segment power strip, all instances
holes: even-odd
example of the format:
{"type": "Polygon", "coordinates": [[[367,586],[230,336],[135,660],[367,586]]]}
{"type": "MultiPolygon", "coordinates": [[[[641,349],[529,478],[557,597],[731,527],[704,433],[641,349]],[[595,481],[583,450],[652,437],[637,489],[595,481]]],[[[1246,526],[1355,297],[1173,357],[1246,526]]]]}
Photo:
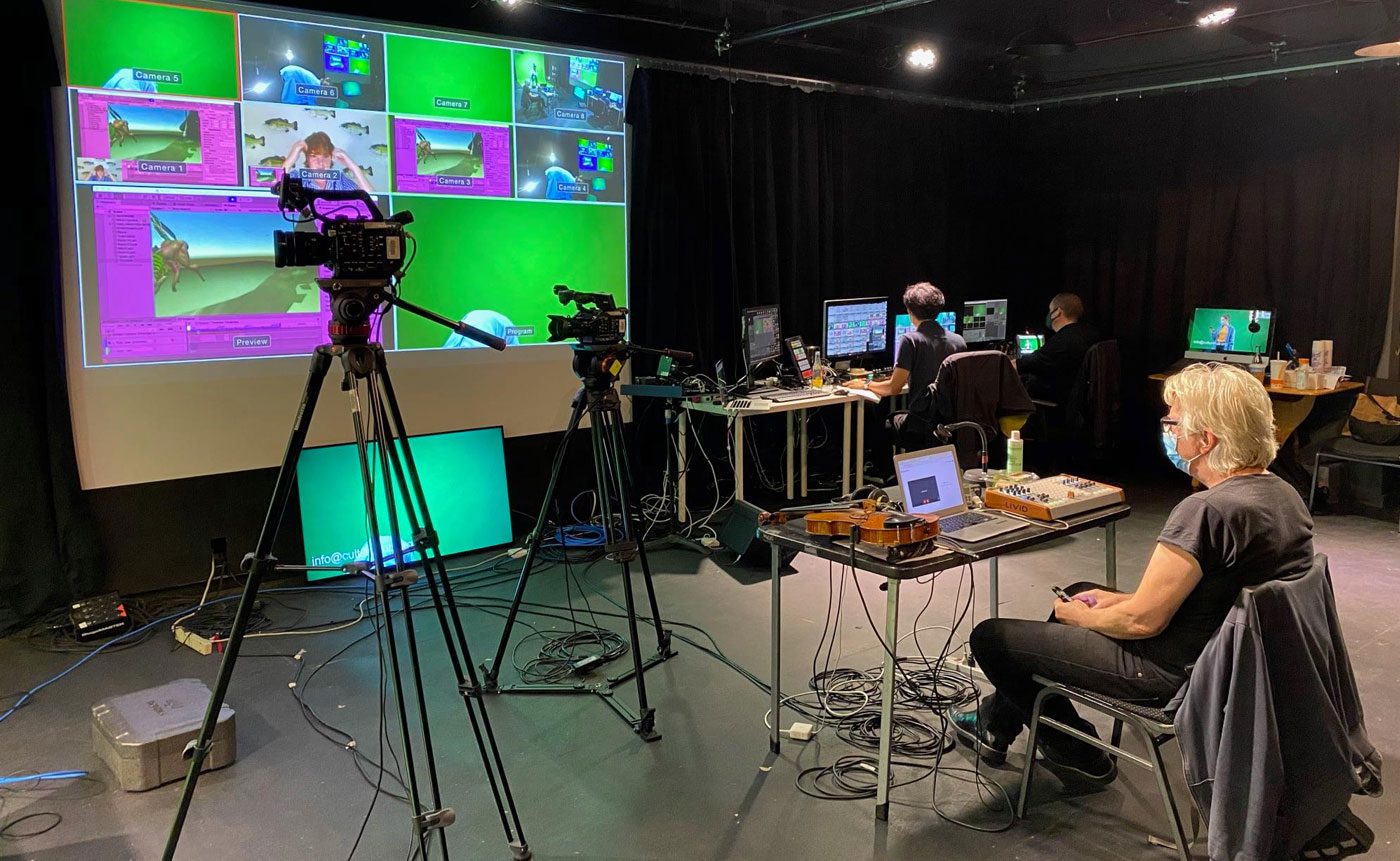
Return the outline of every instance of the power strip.
{"type": "Polygon", "coordinates": [[[188,647],[202,655],[211,655],[214,650],[213,641],[201,635],[187,629],[182,626],[176,626],[173,631],[177,643],[188,647]]]}

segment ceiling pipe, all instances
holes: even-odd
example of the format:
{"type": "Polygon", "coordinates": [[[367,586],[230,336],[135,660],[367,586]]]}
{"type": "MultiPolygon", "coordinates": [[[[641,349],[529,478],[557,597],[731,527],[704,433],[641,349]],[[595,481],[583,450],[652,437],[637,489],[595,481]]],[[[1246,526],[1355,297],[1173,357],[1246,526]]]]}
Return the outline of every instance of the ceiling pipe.
{"type": "Polygon", "coordinates": [[[934,0],[886,0],[845,10],[825,14],[736,36],[730,34],[727,29],[717,36],[715,43],[717,53],[722,55],[735,47],[804,32],[835,24],[883,13],[925,5],[934,0]]]}

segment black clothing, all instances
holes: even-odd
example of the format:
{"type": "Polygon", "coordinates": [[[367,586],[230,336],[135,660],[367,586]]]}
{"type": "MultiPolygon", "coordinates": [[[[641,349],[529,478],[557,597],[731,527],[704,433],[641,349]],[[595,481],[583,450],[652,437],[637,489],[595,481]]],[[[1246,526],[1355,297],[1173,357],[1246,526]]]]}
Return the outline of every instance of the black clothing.
{"type": "MultiPolygon", "coordinates": [[[[1048,623],[1019,619],[987,619],[975,626],[969,641],[975,659],[996,691],[983,701],[984,728],[1003,740],[1012,741],[1029,722],[1035,699],[1042,687],[1031,679],[1036,674],[1134,703],[1163,706],[1186,681],[1183,668],[1161,666],[1144,655],[1138,641],[1119,641],[1088,629],[1057,623],[1052,614],[1048,623]]],[[[1042,727],[1041,739],[1068,760],[1093,761],[1100,755],[1095,748],[1049,727],[1042,727]]],[[[1097,734],[1092,724],[1079,716],[1071,703],[1061,697],[1046,700],[1042,713],[1093,736],[1097,734]]],[[[1086,581],[1064,589],[1070,595],[1103,587],[1086,581]]]]}
{"type": "Polygon", "coordinates": [[[1068,324],[1048,337],[1044,346],[1033,353],[1018,360],[1017,367],[1027,389],[1033,397],[1064,404],[1088,349],[1101,340],[1099,333],[1087,323],[1077,321],[1068,324]]]}
{"type": "MultiPolygon", "coordinates": [[[[1030,415],[1035,407],[1007,357],[999,351],[973,351],[956,354],[947,359],[933,387],[931,413],[935,422],[971,421],[980,424],[986,430],[989,452],[993,455],[1005,449],[1001,444],[1000,418],[1015,414],[1030,415]]],[[[980,438],[971,429],[960,429],[952,436],[963,468],[971,468],[979,464],[980,438]]]]}
{"type": "Polygon", "coordinates": [[[1194,662],[1231,610],[1241,589],[1308,571],[1313,559],[1313,521],[1296,489],[1275,474],[1239,475],[1186,498],[1174,508],[1157,541],[1180,548],[1196,559],[1204,574],[1160,635],[1141,642],[1151,657],[1168,665],[1183,666],[1194,662]]]}
{"type": "Polygon", "coordinates": [[[966,343],[960,335],[946,330],[935,320],[925,320],[915,329],[904,334],[901,338],[897,351],[896,367],[906,370],[909,375],[909,412],[922,414],[927,412],[929,386],[934,382],[945,359],[949,356],[967,349],[966,343]]]}

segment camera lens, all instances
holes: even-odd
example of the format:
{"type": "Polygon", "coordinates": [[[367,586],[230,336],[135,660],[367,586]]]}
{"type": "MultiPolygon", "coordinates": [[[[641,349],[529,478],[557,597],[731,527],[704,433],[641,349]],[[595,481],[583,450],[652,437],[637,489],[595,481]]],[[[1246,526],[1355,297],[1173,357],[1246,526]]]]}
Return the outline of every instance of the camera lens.
{"type": "Polygon", "coordinates": [[[328,263],[329,240],[320,233],[274,230],[274,266],[279,267],[319,266],[328,263]]]}
{"type": "Polygon", "coordinates": [[[549,315],[548,328],[550,343],[578,337],[579,332],[574,319],[557,315],[549,315]]]}

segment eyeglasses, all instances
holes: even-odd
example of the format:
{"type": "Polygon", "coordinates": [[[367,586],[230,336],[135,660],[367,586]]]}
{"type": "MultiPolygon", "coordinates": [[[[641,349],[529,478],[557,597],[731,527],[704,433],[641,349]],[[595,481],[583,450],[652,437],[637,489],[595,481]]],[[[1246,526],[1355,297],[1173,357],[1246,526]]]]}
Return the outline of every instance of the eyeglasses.
{"type": "Polygon", "coordinates": [[[1161,428],[1164,433],[1176,433],[1176,428],[1180,426],[1181,422],[1177,419],[1173,419],[1168,417],[1164,417],[1160,421],[1161,428]]]}

